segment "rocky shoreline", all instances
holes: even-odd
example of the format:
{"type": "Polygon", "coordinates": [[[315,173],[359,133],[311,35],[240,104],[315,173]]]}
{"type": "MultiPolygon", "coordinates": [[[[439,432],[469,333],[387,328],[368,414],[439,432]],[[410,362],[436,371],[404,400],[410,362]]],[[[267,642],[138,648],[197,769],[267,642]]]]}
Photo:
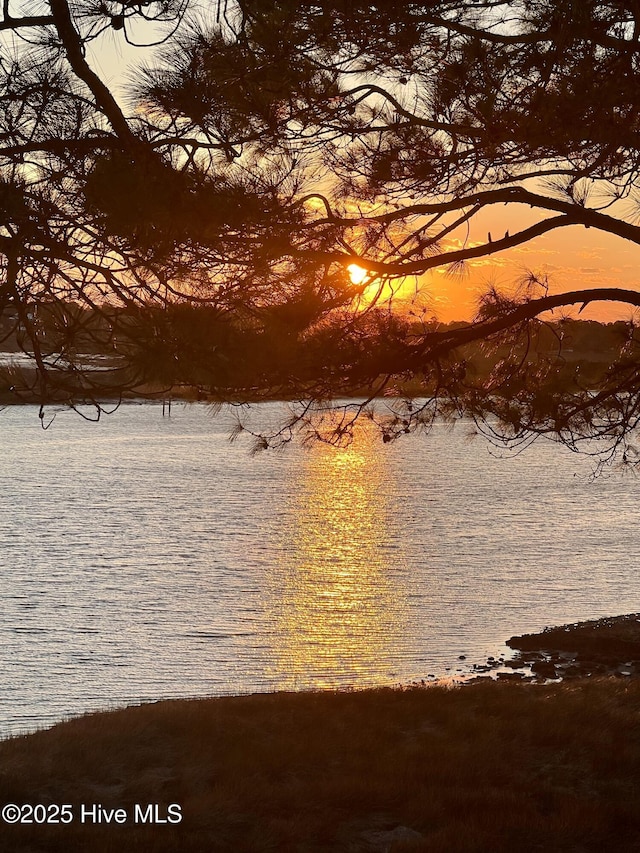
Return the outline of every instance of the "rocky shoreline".
{"type": "Polygon", "coordinates": [[[599,676],[611,676],[619,678],[632,678],[640,676],[640,612],[618,616],[599,619],[546,628],[538,633],[511,637],[505,645],[516,651],[512,659],[489,657],[485,664],[473,664],[472,682],[492,678],[504,680],[543,682],[599,676]]]}

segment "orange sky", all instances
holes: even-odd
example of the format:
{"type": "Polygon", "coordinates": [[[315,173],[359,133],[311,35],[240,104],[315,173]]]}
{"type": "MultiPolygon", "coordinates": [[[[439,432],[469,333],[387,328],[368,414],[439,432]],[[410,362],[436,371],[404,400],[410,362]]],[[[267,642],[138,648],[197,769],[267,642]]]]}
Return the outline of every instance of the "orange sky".
{"type": "MultiPolygon", "coordinates": [[[[476,310],[479,293],[489,285],[494,284],[507,291],[529,270],[548,275],[551,293],[590,287],[621,287],[637,289],[639,285],[640,247],[619,237],[580,226],[573,226],[553,231],[519,247],[469,262],[462,273],[449,273],[442,267],[423,276],[422,285],[429,304],[440,320],[471,319],[476,310]]],[[[533,221],[528,207],[509,205],[485,212],[475,220],[469,236],[469,242],[485,242],[490,230],[494,239],[501,237],[508,228],[512,234],[533,221]]],[[[604,322],[629,318],[635,310],[618,302],[588,306],[580,315],[582,319],[597,319],[604,322]]],[[[449,248],[459,248],[458,243],[449,248]]]]}

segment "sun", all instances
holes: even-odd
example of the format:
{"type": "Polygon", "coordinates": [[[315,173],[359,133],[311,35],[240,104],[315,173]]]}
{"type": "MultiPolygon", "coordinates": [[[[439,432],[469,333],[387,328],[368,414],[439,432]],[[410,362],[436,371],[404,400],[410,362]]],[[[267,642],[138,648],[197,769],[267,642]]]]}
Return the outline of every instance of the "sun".
{"type": "Polygon", "coordinates": [[[349,273],[352,284],[357,285],[361,284],[369,274],[367,270],[355,263],[352,263],[346,268],[349,273]]]}
{"type": "Polygon", "coordinates": [[[408,298],[415,297],[416,289],[416,283],[414,279],[407,277],[402,277],[392,281],[380,278],[373,272],[354,262],[346,267],[351,282],[355,289],[354,306],[357,310],[366,310],[374,305],[390,304],[394,299],[397,305],[408,298]]]}

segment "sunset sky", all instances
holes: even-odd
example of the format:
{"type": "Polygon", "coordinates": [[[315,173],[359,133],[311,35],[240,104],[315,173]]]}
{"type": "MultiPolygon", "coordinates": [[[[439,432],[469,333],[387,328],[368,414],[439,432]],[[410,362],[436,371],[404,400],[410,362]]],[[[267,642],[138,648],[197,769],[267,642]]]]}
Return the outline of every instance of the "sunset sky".
{"type": "MultiPolygon", "coordinates": [[[[467,262],[461,271],[452,271],[444,267],[430,271],[418,279],[408,278],[397,289],[398,303],[406,301],[411,304],[418,288],[420,292],[414,304],[427,307],[440,321],[471,320],[477,312],[479,295],[491,285],[508,292],[530,271],[548,277],[551,293],[591,287],[637,288],[637,271],[640,267],[640,247],[619,237],[580,226],[558,229],[513,249],[467,262]]],[[[120,32],[109,30],[91,46],[89,53],[91,64],[124,103],[130,100],[125,92],[127,83],[133,79],[135,67],[152,62],[154,48],[135,48],[125,43],[120,32]]],[[[485,243],[490,231],[494,240],[503,236],[508,228],[511,234],[553,214],[547,212],[538,213],[523,205],[499,205],[485,210],[474,218],[467,235],[466,227],[443,243],[443,250],[457,250],[464,244],[485,243]]],[[[634,309],[622,303],[590,304],[579,316],[583,319],[594,319],[605,322],[631,318],[634,309]]],[[[621,218],[631,220],[635,214],[629,205],[616,211],[621,218]]],[[[150,36],[147,30],[139,34],[141,43],[150,36]]],[[[580,305],[564,312],[576,315],[580,305]]]]}
{"type": "MultiPolygon", "coordinates": [[[[462,270],[454,271],[441,267],[428,272],[419,279],[406,279],[397,295],[408,300],[415,296],[416,284],[420,290],[415,302],[428,307],[441,321],[472,319],[477,310],[479,296],[491,285],[508,294],[530,271],[548,279],[550,293],[586,288],[610,287],[637,288],[637,272],[640,267],[640,247],[617,236],[580,226],[573,226],[552,231],[516,248],[466,262],[462,270]]],[[[494,240],[502,237],[508,228],[511,234],[545,216],[532,217],[532,211],[520,205],[511,205],[485,211],[474,219],[467,238],[466,232],[448,239],[443,248],[450,251],[461,248],[466,238],[466,245],[485,243],[490,231],[494,240]]],[[[633,308],[619,303],[591,304],[580,313],[581,318],[609,322],[632,317],[633,308]]],[[[569,312],[576,315],[580,305],[569,312]]]]}

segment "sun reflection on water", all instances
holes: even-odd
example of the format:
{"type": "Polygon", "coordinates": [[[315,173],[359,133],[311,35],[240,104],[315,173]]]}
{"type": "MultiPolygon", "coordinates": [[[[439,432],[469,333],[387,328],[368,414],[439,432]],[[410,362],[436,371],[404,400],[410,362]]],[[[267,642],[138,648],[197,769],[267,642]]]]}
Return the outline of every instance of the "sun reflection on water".
{"type": "Polygon", "coordinates": [[[268,605],[273,607],[275,644],[272,676],[292,688],[337,686],[357,682],[386,683],[393,679],[404,645],[406,613],[403,578],[406,572],[397,530],[390,512],[389,495],[394,488],[375,436],[361,430],[349,448],[335,448],[318,444],[305,456],[300,477],[287,505],[287,524],[268,605]]]}

